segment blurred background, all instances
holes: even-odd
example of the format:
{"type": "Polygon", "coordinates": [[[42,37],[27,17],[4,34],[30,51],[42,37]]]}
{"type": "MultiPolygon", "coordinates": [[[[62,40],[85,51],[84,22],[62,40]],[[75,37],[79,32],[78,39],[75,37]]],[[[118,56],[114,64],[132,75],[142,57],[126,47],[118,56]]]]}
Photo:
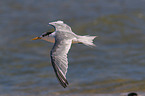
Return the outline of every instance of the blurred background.
{"type": "Polygon", "coordinates": [[[131,92],[137,92],[141,94],[145,93],[145,23],[145,0],[40,0],[1,0],[0,5],[0,96],[11,96],[90,96],[90,94],[93,96],[124,96],[123,94],[131,92]],[[79,35],[95,35],[100,36],[94,40],[94,41],[97,46],[96,48],[92,48],[79,44],[73,44],[73,45],[68,55],[69,59],[69,66],[67,76],[68,81],[70,83],[68,87],[64,89],[57,80],[52,68],[50,61],[50,51],[53,45],[53,44],[42,40],[32,41],[31,39],[36,36],[40,36],[44,32],[48,30],[47,24],[52,21],[56,21],[57,20],[62,20],[66,23],[72,27],[72,31],[79,35]]]}

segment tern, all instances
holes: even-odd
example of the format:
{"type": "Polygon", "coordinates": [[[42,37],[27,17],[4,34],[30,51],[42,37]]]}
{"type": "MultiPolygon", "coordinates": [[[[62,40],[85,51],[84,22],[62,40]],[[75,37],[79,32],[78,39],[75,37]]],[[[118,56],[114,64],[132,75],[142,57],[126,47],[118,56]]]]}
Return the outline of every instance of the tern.
{"type": "Polygon", "coordinates": [[[50,53],[51,61],[53,68],[55,72],[57,78],[61,85],[65,88],[67,87],[69,83],[68,82],[66,78],[66,75],[68,67],[68,60],[67,55],[72,43],[79,43],[89,46],[95,46],[95,44],[93,44],[93,39],[98,36],[88,36],[90,35],[84,36],[76,35],[76,34],[72,32],[71,27],[66,24],[62,21],[54,21],[56,22],[51,22],[47,25],[50,26],[51,26],[53,30],[50,31],[50,29],[48,32],[44,32],[41,36],[33,38],[32,40],[34,40],[41,39],[49,42],[54,43],[54,45],[50,53]]]}

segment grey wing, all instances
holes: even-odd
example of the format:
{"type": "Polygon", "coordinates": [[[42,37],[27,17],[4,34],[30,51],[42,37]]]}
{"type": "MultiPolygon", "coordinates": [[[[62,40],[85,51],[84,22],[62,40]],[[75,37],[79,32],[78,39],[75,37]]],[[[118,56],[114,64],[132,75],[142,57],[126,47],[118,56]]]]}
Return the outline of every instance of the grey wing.
{"type": "Polygon", "coordinates": [[[56,40],[54,45],[51,51],[51,59],[52,65],[54,69],[56,75],[60,83],[64,88],[67,87],[68,83],[67,79],[66,81],[66,76],[68,65],[68,63],[67,54],[71,46],[72,40],[56,40]]]}

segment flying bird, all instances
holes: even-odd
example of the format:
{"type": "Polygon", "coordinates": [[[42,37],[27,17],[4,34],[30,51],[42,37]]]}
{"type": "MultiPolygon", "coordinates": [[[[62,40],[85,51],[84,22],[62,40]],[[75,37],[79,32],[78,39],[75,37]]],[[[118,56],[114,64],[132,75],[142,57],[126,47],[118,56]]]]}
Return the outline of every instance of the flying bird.
{"type": "Polygon", "coordinates": [[[56,22],[51,22],[47,25],[50,26],[51,26],[51,30],[47,31],[49,32],[44,32],[41,36],[33,38],[32,40],[34,40],[41,39],[49,42],[54,43],[54,45],[50,53],[51,61],[54,71],[58,80],[63,87],[66,88],[68,85],[69,84],[66,78],[66,75],[68,67],[68,60],[67,55],[72,43],[79,43],[89,46],[95,46],[95,44],[93,44],[93,39],[97,36],[84,36],[76,35],[76,34],[72,32],[71,27],[66,24],[62,21],[54,21],[56,22]]]}

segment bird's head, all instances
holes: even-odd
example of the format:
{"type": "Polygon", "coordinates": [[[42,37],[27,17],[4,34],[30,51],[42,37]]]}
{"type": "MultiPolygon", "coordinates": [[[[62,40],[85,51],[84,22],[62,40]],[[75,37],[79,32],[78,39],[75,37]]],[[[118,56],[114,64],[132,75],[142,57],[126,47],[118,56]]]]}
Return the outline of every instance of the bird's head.
{"type": "Polygon", "coordinates": [[[38,37],[33,38],[32,40],[36,40],[41,39],[46,40],[48,38],[52,37],[52,33],[56,30],[55,27],[56,26],[54,26],[50,24],[48,25],[48,29],[49,27],[48,32],[41,33],[43,34],[38,37]]]}
{"type": "Polygon", "coordinates": [[[71,28],[72,27],[70,27],[62,21],[57,21],[55,22],[51,22],[47,25],[50,27],[48,32],[44,32],[41,36],[33,38],[32,40],[42,39],[48,41],[47,39],[49,39],[49,37],[53,37],[55,34],[52,35],[52,33],[59,31],[63,31],[67,32],[68,31],[72,31],[71,28]]]}

